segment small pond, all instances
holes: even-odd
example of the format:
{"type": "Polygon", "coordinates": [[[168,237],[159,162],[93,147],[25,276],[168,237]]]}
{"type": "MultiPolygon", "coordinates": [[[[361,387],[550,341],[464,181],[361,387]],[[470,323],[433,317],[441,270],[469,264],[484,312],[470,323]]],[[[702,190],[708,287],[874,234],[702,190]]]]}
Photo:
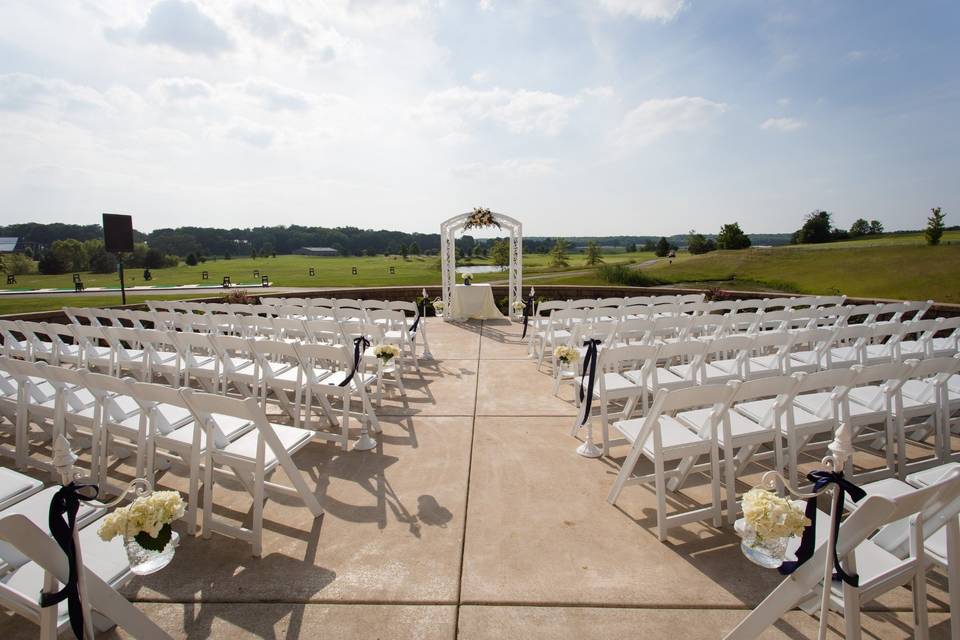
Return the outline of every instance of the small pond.
{"type": "Polygon", "coordinates": [[[457,266],[455,269],[456,273],[469,273],[473,274],[486,273],[495,273],[505,271],[507,269],[492,265],[479,265],[477,266],[457,266]]]}

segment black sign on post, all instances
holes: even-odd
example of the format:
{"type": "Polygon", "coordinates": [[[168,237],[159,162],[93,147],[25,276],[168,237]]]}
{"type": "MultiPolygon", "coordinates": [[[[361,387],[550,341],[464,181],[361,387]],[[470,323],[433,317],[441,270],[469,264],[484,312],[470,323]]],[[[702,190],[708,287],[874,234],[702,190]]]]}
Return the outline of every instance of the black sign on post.
{"type": "Polygon", "coordinates": [[[253,277],[256,278],[260,278],[260,271],[258,270],[254,270],[253,273],[253,277]]]}
{"type": "Polygon", "coordinates": [[[355,266],[353,267],[352,268],[352,275],[357,275],[358,273],[357,267],[355,266]]]}
{"type": "Polygon", "coordinates": [[[391,275],[394,275],[395,273],[395,268],[394,266],[390,266],[389,271],[391,275]]]}
{"type": "Polygon", "coordinates": [[[311,267],[310,269],[309,267],[309,276],[315,276],[316,274],[315,268],[311,267]]]}
{"type": "Polygon", "coordinates": [[[209,272],[207,271],[202,271],[202,280],[208,280],[209,278],[209,272]]]}
{"type": "Polygon", "coordinates": [[[263,275],[261,279],[261,283],[263,287],[268,287],[269,285],[269,276],[267,275],[263,275]]]}
{"type": "Polygon", "coordinates": [[[124,273],[122,254],[133,251],[133,237],[132,216],[128,215],[103,213],[102,218],[103,222],[105,251],[116,254],[118,263],[118,274],[120,280],[122,303],[126,305],[124,273]]]}

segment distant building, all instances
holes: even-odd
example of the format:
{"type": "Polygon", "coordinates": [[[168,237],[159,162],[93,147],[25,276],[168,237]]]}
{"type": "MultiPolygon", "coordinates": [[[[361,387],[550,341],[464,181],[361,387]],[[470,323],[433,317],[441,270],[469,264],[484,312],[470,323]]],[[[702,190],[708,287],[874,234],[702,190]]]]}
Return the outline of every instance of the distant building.
{"type": "Polygon", "coordinates": [[[331,257],[339,255],[336,249],[328,247],[302,247],[292,252],[295,254],[302,255],[326,257],[331,257]]]}
{"type": "Polygon", "coordinates": [[[0,253],[13,253],[15,250],[18,243],[18,237],[0,237],[0,253]]]}

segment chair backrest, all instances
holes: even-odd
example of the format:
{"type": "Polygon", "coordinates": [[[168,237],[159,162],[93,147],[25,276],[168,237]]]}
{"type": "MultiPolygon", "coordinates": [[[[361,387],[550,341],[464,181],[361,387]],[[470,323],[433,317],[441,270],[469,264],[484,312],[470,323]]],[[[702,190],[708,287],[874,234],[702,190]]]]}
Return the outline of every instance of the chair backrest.
{"type": "Polygon", "coordinates": [[[380,310],[389,309],[389,302],[382,300],[360,300],[360,306],[362,310],[367,311],[380,310]]]}
{"type": "Polygon", "coordinates": [[[686,324],[683,328],[682,337],[697,337],[706,338],[719,336],[725,331],[728,320],[726,316],[717,314],[708,313],[701,315],[697,315],[689,318],[686,324]]]}
{"type": "Polygon", "coordinates": [[[582,320],[584,316],[584,310],[575,308],[568,308],[564,309],[558,309],[551,312],[548,322],[548,330],[553,331],[570,327],[573,322],[582,320]]]}
{"type": "Polygon", "coordinates": [[[595,304],[596,308],[618,309],[624,306],[624,298],[620,297],[608,297],[598,299],[595,304]]]}
{"type": "Polygon", "coordinates": [[[328,344],[337,344],[341,342],[342,338],[342,334],[339,323],[335,320],[329,319],[312,319],[304,322],[307,339],[313,343],[328,344]]]}
{"type": "Polygon", "coordinates": [[[177,346],[173,338],[170,337],[169,332],[163,330],[153,329],[138,329],[137,334],[140,342],[149,353],[151,350],[155,352],[172,352],[177,350],[177,346]]]}
{"type": "Polygon", "coordinates": [[[810,373],[797,373],[792,375],[799,380],[796,391],[797,394],[833,389],[844,390],[848,388],[853,384],[856,373],[856,368],[852,367],[848,369],[834,369],[817,371],[810,373]]]}
{"type": "Polygon", "coordinates": [[[616,338],[620,343],[631,344],[646,342],[650,339],[652,330],[654,325],[653,321],[643,318],[626,318],[620,321],[616,331],[616,338]]]}
{"type": "Polygon", "coordinates": [[[598,356],[598,369],[605,371],[621,371],[629,369],[640,369],[646,366],[652,367],[656,365],[659,347],[654,345],[628,345],[601,349],[598,356]]]}
{"type": "Polygon", "coordinates": [[[569,307],[568,301],[564,300],[547,300],[536,305],[536,309],[533,316],[547,316],[551,315],[553,311],[568,309],[569,307]]]}
{"type": "Polygon", "coordinates": [[[877,303],[865,304],[853,305],[848,308],[845,324],[853,325],[858,324],[868,325],[873,323],[877,318],[879,312],[884,305],[877,303]]]}
{"type": "Polygon", "coordinates": [[[140,342],[140,336],[137,329],[125,327],[121,328],[115,327],[106,327],[103,329],[104,337],[113,349],[118,353],[126,355],[130,349],[138,349],[140,342]]]}
{"type": "Polygon", "coordinates": [[[350,371],[353,365],[353,357],[352,352],[346,345],[336,345],[305,343],[293,345],[306,376],[308,382],[316,382],[312,378],[314,369],[350,371]]]}
{"type": "Polygon", "coordinates": [[[707,343],[700,341],[687,341],[685,342],[670,342],[662,344],[658,352],[658,359],[665,362],[668,366],[674,360],[688,360],[692,362],[703,357],[707,349],[707,343]]]}
{"type": "Polygon", "coordinates": [[[131,380],[129,384],[130,394],[144,412],[148,414],[153,422],[153,427],[161,434],[170,433],[175,427],[161,409],[161,404],[184,409],[188,408],[178,388],[156,383],[140,382],[131,380]]]}
{"type": "Polygon", "coordinates": [[[726,333],[752,334],[757,332],[758,325],[760,321],[761,314],[754,312],[731,311],[726,316],[726,333]]]}
{"type": "Polygon", "coordinates": [[[207,434],[208,443],[212,441],[215,448],[221,449],[230,443],[218,421],[218,417],[227,416],[255,422],[259,426],[265,425],[269,428],[266,417],[255,398],[246,398],[242,399],[229,396],[199,392],[188,388],[183,388],[178,391],[193,415],[197,423],[203,427],[207,434]]]}
{"type": "Polygon", "coordinates": [[[597,303],[596,299],[586,298],[588,299],[583,299],[569,300],[567,309],[590,309],[595,308],[597,303]]]}
{"type": "Polygon", "coordinates": [[[362,304],[360,300],[343,298],[338,298],[334,300],[334,307],[339,310],[339,309],[362,310],[362,304]]]}

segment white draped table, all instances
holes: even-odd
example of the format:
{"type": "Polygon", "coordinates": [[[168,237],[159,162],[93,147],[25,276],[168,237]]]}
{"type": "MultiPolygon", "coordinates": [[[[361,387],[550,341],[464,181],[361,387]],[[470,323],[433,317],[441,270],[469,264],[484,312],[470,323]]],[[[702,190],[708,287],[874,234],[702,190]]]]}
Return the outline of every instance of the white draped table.
{"type": "Polygon", "coordinates": [[[487,284],[477,284],[473,285],[456,285],[452,293],[451,310],[451,315],[454,320],[481,319],[499,319],[503,318],[494,301],[491,285],[487,284]]]}

